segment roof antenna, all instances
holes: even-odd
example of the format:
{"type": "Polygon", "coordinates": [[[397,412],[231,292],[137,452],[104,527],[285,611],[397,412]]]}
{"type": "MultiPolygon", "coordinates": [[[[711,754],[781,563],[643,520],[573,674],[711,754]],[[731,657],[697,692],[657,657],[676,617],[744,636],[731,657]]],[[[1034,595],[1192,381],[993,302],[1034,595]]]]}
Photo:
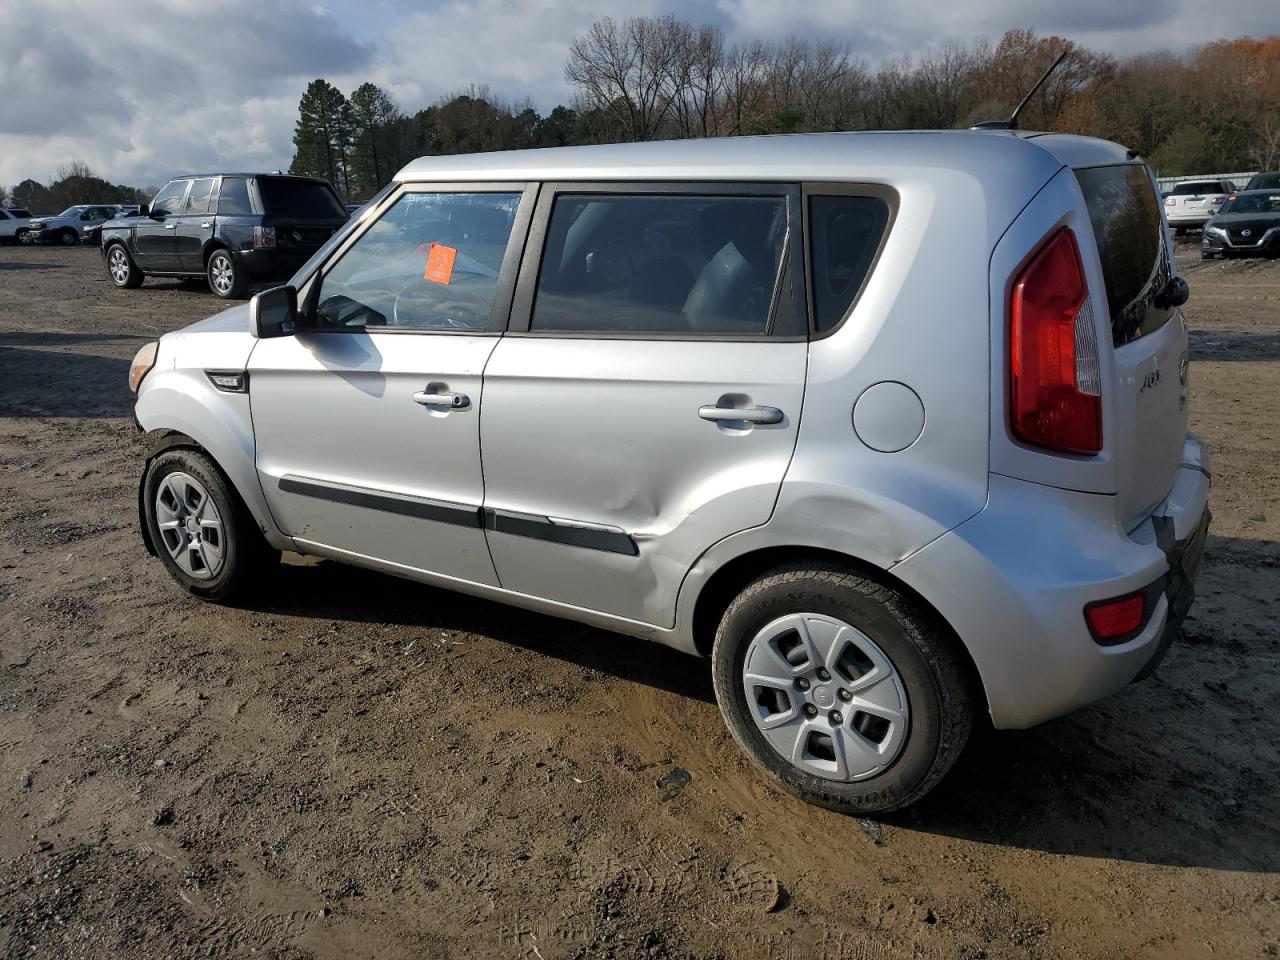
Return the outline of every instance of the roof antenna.
{"type": "Polygon", "coordinates": [[[1072,47],[1068,44],[1029,91],[1007,120],[984,121],[973,125],[968,129],[975,130],[1018,130],[1018,118],[1022,110],[1066,56],[1072,47]]]}

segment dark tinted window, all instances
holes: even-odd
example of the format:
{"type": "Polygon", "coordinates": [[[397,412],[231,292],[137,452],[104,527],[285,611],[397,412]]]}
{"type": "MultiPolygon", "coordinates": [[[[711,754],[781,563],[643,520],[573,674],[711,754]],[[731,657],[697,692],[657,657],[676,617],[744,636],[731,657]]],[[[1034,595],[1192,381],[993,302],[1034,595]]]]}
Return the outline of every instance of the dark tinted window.
{"type": "Polygon", "coordinates": [[[521,194],[517,193],[485,193],[465,194],[408,193],[402,197],[348,249],[323,278],[318,298],[317,322],[320,327],[403,327],[448,330],[487,330],[500,272],[521,194]]]}
{"type": "Polygon", "coordinates": [[[1223,214],[1258,213],[1264,213],[1271,214],[1280,213],[1280,194],[1274,193],[1263,192],[1259,193],[1238,195],[1221,209],[1223,214]]]}
{"type": "Polygon", "coordinates": [[[226,216],[251,215],[253,211],[249,195],[248,180],[244,178],[222,178],[217,203],[217,214],[226,216]]]}
{"type": "Polygon", "coordinates": [[[8,212],[15,218],[30,218],[31,216],[30,212],[25,209],[13,209],[8,212]]]}
{"type": "Polygon", "coordinates": [[[258,184],[266,214],[303,219],[346,219],[347,212],[334,193],[326,184],[303,180],[265,177],[259,179],[258,184]]]}
{"type": "Polygon", "coordinates": [[[1163,244],[1163,223],[1158,202],[1146,167],[1137,163],[1116,166],[1082,169],[1076,171],[1088,208],[1103,270],[1115,344],[1120,345],[1156,330],[1168,320],[1171,311],[1156,308],[1151,301],[1169,280],[1170,270],[1163,244]]]}
{"type": "Polygon", "coordinates": [[[562,194],[555,199],[541,262],[531,325],[532,330],[619,333],[741,334],[804,333],[787,328],[792,311],[775,309],[787,234],[787,205],[785,197],[562,194]]]}
{"type": "Polygon", "coordinates": [[[190,181],[181,180],[171,182],[157,194],[150,207],[151,213],[172,215],[179,212],[190,181]]]}
{"type": "Polygon", "coordinates": [[[1216,194],[1224,193],[1221,182],[1216,181],[1193,181],[1176,184],[1170,192],[1173,196],[1216,194]]]}
{"type": "Polygon", "coordinates": [[[1246,190],[1263,189],[1276,189],[1280,188],[1280,172],[1272,172],[1259,174],[1252,178],[1247,186],[1246,190]]]}
{"type": "Polygon", "coordinates": [[[192,186],[188,195],[184,212],[192,215],[210,213],[217,181],[213,178],[204,178],[192,181],[192,186]]]}
{"type": "Polygon", "coordinates": [[[847,196],[810,196],[809,203],[811,249],[811,281],[816,332],[820,334],[834,329],[846,315],[867,274],[887,224],[889,211],[887,204],[879,198],[847,196]]]}

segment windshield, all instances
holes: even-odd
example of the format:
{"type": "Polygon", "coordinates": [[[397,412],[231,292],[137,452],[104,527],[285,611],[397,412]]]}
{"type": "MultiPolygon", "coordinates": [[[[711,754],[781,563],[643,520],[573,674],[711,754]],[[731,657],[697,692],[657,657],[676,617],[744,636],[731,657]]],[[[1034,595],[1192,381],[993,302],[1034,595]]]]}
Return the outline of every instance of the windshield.
{"type": "Polygon", "coordinates": [[[68,208],[58,215],[59,218],[73,218],[78,216],[81,211],[86,208],[80,206],[73,206],[68,208]]]}
{"type": "Polygon", "coordinates": [[[303,219],[347,219],[348,212],[328,185],[314,181],[264,177],[259,180],[259,187],[265,210],[270,215],[303,219]]]}
{"type": "Polygon", "coordinates": [[[1275,189],[1280,188],[1280,172],[1274,172],[1256,175],[1250,182],[1247,188],[1248,190],[1261,189],[1275,189]]]}
{"type": "Polygon", "coordinates": [[[1221,212],[1233,214],[1246,213],[1280,213],[1280,194],[1263,194],[1239,195],[1228,202],[1221,212]]]}

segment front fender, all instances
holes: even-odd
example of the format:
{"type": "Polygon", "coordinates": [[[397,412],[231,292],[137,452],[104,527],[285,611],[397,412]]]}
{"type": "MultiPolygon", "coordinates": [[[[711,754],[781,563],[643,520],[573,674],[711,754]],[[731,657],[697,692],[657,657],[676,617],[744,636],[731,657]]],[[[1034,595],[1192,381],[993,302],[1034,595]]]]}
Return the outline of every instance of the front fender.
{"type": "Polygon", "coordinates": [[[140,429],[154,436],[147,456],[148,462],[164,450],[187,446],[197,446],[205,451],[221,468],[246,505],[265,538],[275,549],[294,550],[296,546],[277,527],[261,489],[255,466],[255,446],[247,395],[224,393],[216,390],[200,370],[154,369],[144,380],[134,412],[140,429]]]}

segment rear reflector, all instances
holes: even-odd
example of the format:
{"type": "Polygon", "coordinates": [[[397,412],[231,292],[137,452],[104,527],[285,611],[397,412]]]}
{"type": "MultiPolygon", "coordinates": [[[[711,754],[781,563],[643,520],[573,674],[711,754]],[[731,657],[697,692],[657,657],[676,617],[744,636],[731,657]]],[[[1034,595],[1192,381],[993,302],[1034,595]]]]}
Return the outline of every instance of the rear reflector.
{"type": "Polygon", "coordinates": [[[1052,236],[1015,279],[1010,306],[1010,416],[1013,435],[1028,444],[1068,453],[1095,454],[1102,450],[1101,389],[1097,338],[1086,279],[1074,234],[1065,226],[1052,236]]]}
{"type": "Polygon", "coordinates": [[[1093,603],[1085,607],[1085,618],[1095,641],[1101,644],[1118,644],[1132,638],[1142,626],[1145,609],[1145,600],[1142,592],[1115,599],[1093,603]]]}

